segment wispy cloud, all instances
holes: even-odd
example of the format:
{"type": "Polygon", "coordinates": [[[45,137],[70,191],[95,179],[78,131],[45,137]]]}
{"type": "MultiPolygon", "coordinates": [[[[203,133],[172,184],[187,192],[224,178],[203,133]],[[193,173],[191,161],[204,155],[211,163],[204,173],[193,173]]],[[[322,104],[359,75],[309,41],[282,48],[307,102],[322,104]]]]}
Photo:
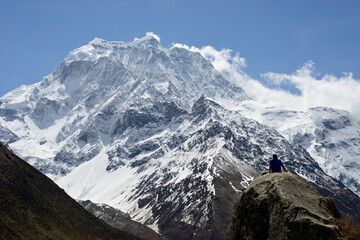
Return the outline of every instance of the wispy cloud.
{"type": "Polygon", "coordinates": [[[239,53],[234,53],[228,49],[224,49],[219,51],[209,46],[201,48],[191,47],[179,44],[174,44],[175,47],[183,47],[193,51],[199,52],[210,61],[218,71],[227,75],[230,79],[241,87],[256,101],[265,105],[284,108],[291,110],[305,110],[310,107],[323,106],[346,110],[352,113],[360,119],[360,80],[354,78],[352,73],[344,73],[340,78],[330,74],[321,75],[317,74],[314,62],[309,61],[291,74],[270,72],[261,74],[261,77],[272,84],[268,84],[277,88],[270,88],[265,86],[257,79],[250,78],[243,69],[247,66],[245,58],[241,57],[239,53]],[[287,89],[281,88],[284,83],[290,84],[294,86],[299,90],[300,94],[291,92],[287,89]]]}
{"type": "Polygon", "coordinates": [[[201,53],[204,57],[211,61],[211,62],[215,68],[219,71],[229,70],[236,71],[241,71],[241,69],[243,69],[247,67],[247,63],[245,58],[241,57],[239,53],[237,52],[236,51],[235,55],[231,49],[223,49],[219,51],[214,48],[211,46],[206,46],[201,48],[191,47],[188,46],[183,44],[175,43],[177,44],[173,44],[173,47],[178,47],[188,49],[188,50],[201,53]]]}
{"type": "Polygon", "coordinates": [[[343,76],[339,77],[330,74],[326,74],[320,78],[315,75],[315,66],[313,62],[307,62],[302,67],[291,74],[283,74],[270,72],[262,75],[262,76],[271,80],[276,84],[279,84],[284,81],[288,81],[296,86],[296,88],[300,90],[301,94],[299,97],[301,101],[300,104],[304,107],[326,106],[329,107],[347,110],[359,116],[360,116],[359,104],[360,102],[360,81],[354,78],[352,73],[343,73],[343,76]]]}
{"type": "MultiPolygon", "coordinates": [[[[147,32],[145,37],[147,38],[152,37],[156,39],[156,40],[160,42],[160,37],[152,32],[147,32]]],[[[140,39],[135,37],[134,40],[135,41],[140,39]]]]}

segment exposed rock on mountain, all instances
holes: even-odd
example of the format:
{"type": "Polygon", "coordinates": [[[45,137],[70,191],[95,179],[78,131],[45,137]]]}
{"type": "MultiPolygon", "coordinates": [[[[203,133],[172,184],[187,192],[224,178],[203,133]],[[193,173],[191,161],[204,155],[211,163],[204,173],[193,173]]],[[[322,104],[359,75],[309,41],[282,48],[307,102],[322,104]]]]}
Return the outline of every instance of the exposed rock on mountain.
{"type": "Polygon", "coordinates": [[[81,207],[76,201],[71,198],[61,189],[48,178],[31,166],[16,156],[0,144],[0,239],[22,239],[27,240],[52,239],[56,240],[67,239],[85,239],[89,240],[98,239],[118,239],[131,240],[140,239],[110,226],[101,221],[81,207]]]}
{"type": "Polygon", "coordinates": [[[105,204],[96,204],[92,202],[88,200],[86,201],[78,201],[86,210],[90,212],[97,217],[114,227],[136,236],[140,237],[146,240],[166,240],[157,233],[144,225],[134,221],[132,221],[129,215],[124,213],[119,210],[109,206],[105,204]]]}
{"type": "Polygon", "coordinates": [[[331,199],[321,196],[313,187],[309,185],[302,179],[295,175],[288,173],[277,173],[273,174],[267,174],[258,178],[253,181],[242,195],[235,213],[232,220],[226,239],[231,240],[251,239],[258,240],[278,240],[315,239],[319,240],[338,239],[343,235],[334,224],[335,218],[339,216],[336,207],[331,199]]]}
{"type": "Polygon", "coordinates": [[[0,124],[0,142],[7,142],[5,143],[9,144],[15,141],[19,140],[17,136],[9,130],[8,129],[3,127],[0,124]]]}

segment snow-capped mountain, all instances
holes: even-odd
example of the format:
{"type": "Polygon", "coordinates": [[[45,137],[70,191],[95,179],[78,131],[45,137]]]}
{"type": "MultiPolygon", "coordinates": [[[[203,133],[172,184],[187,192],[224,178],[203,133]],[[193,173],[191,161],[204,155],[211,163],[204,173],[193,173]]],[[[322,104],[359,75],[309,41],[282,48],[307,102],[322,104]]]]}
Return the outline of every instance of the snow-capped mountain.
{"type": "Polygon", "coordinates": [[[265,112],[262,116],[266,124],[275,128],[284,136],[292,142],[303,146],[317,162],[326,173],[340,181],[358,195],[360,195],[360,177],[359,173],[360,169],[360,123],[347,111],[323,107],[317,107],[302,111],[271,111],[265,112]]]}
{"type": "Polygon", "coordinates": [[[327,175],[304,148],[285,139],[279,132],[248,118],[237,111],[230,111],[216,102],[225,102],[239,103],[248,98],[244,91],[216,71],[210,62],[199,53],[176,47],[168,49],[163,47],[156,36],[149,34],[130,43],[112,42],[96,39],[84,46],[71,52],[58,69],[38,83],[30,86],[23,86],[9,93],[0,99],[0,138],[17,154],[46,174],[75,199],[107,204],[129,214],[133,219],[149,226],[169,239],[175,239],[180,233],[183,239],[222,239],[232,215],[234,205],[241,193],[253,178],[267,170],[269,156],[275,152],[281,156],[289,170],[307,179],[326,195],[334,198],[340,210],[359,216],[360,199],[340,183],[327,175]]]}
{"type": "Polygon", "coordinates": [[[147,36],[130,43],[118,42],[109,42],[97,39],[82,47],[71,52],[58,69],[38,83],[30,86],[23,86],[13,91],[1,98],[0,103],[3,118],[2,125],[7,135],[11,135],[13,139],[19,137],[20,141],[12,146],[13,150],[22,149],[20,155],[36,166],[42,171],[53,176],[71,171],[71,166],[81,164],[99,153],[102,145],[107,145],[113,141],[121,124],[113,119],[122,119],[121,115],[134,108],[153,106],[155,102],[171,101],[185,109],[190,109],[194,101],[203,94],[214,99],[223,98],[238,100],[247,98],[242,89],[231,84],[220,75],[212,66],[210,62],[206,60],[199,54],[179,48],[166,49],[161,46],[156,36],[149,34],[147,36]],[[84,128],[94,129],[95,124],[99,134],[83,136],[84,128]],[[54,162],[74,161],[73,153],[77,153],[77,160],[70,164],[59,164],[54,168],[54,162]],[[12,136],[11,130],[15,131],[16,135],[12,136]],[[97,144],[86,145],[90,141],[97,144]]]}

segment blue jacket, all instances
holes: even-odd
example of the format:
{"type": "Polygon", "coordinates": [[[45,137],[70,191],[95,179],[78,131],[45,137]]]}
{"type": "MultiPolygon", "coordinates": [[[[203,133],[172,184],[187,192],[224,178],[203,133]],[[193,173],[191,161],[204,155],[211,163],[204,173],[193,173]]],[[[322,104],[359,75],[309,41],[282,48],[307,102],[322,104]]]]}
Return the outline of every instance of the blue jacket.
{"type": "Polygon", "coordinates": [[[272,172],[281,172],[281,165],[283,164],[281,160],[279,159],[270,159],[271,171],[272,172]]]}

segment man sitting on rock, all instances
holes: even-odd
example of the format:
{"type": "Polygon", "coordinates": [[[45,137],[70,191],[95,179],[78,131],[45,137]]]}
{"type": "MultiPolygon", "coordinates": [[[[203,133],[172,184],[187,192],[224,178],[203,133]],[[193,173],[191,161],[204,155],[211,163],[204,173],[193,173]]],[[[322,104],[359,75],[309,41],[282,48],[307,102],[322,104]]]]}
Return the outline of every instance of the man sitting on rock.
{"type": "Polygon", "coordinates": [[[286,173],[287,171],[287,170],[280,159],[277,158],[279,157],[275,154],[273,154],[273,158],[270,160],[269,169],[269,173],[282,172],[281,170],[281,166],[283,168],[286,173]]]}

